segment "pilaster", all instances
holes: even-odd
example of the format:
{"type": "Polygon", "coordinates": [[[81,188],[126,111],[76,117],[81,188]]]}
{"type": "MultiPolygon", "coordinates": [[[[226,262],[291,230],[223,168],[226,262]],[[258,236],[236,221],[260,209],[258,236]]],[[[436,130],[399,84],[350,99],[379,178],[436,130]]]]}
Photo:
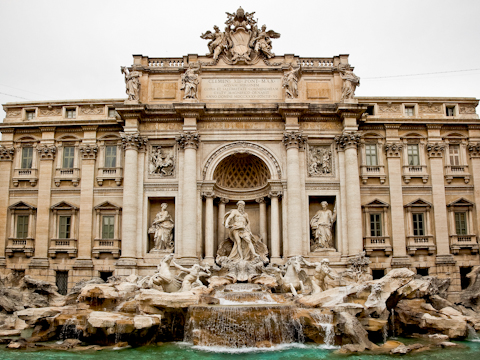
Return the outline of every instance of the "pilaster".
{"type": "Polygon", "coordinates": [[[7,235],[7,216],[9,197],[9,187],[12,171],[13,160],[15,151],[13,145],[9,144],[10,145],[0,145],[0,268],[6,267],[5,250],[7,235]]]}
{"type": "Polygon", "coordinates": [[[480,234],[480,142],[470,142],[467,147],[470,159],[472,165],[472,169],[471,171],[473,180],[474,190],[474,199],[476,206],[476,218],[477,234],[480,234]]]}
{"type": "Polygon", "coordinates": [[[218,244],[220,247],[220,245],[225,239],[225,228],[224,223],[225,211],[225,207],[229,200],[228,198],[221,198],[219,199],[218,208],[218,219],[217,223],[218,225],[217,238],[218,244]]]}
{"type": "Polygon", "coordinates": [[[280,261],[280,229],[279,206],[279,198],[283,193],[280,191],[270,191],[269,196],[271,203],[271,261],[274,263],[280,261]]]}
{"type": "Polygon", "coordinates": [[[205,261],[210,264],[213,264],[214,260],[214,216],[213,201],[216,194],[212,191],[205,191],[201,194],[206,198],[205,215],[205,261]]]}
{"type": "Polygon", "coordinates": [[[259,204],[260,230],[260,235],[264,244],[267,244],[267,239],[268,241],[267,234],[267,220],[266,203],[265,198],[261,197],[260,198],[256,198],[255,201],[259,204]]]}

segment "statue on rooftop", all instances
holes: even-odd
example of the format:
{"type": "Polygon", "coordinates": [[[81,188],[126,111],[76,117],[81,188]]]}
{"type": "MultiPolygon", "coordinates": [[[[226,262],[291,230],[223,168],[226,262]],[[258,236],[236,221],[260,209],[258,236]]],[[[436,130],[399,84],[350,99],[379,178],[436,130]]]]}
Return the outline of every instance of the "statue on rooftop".
{"type": "Polygon", "coordinates": [[[266,31],[266,25],[262,26],[260,32],[258,29],[256,25],[253,28],[253,33],[252,40],[249,42],[252,44],[255,51],[263,53],[268,60],[276,55],[271,51],[272,47],[272,43],[271,38],[275,39],[280,37],[280,34],[272,30],[266,31]]]}
{"type": "Polygon", "coordinates": [[[184,95],[183,99],[197,99],[197,88],[199,83],[198,78],[198,73],[197,75],[194,68],[191,64],[184,74],[183,73],[181,79],[182,83],[181,90],[184,90],[184,95]]]}
{"type": "Polygon", "coordinates": [[[217,60],[221,53],[225,51],[231,47],[231,40],[228,36],[228,32],[221,32],[218,26],[215,25],[213,33],[209,31],[206,32],[200,36],[203,39],[207,39],[211,40],[207,45],[210,52],[207,56],[213,56],[213,60],[217,60]]]}
{"type": "Polygon", "coordinates": [[[121,71],[125,76],[126,89],[126,93],[128,96],[128,100],[131,101],[139,101],[140,83],[139,77],[141,76],[140,72],[136,71],[129,71],[127,67],[121,67],[121,71]]]}
{"type": "Polygon", "coordinates": [[[339,67],[340,76],[343,80],[341,100],[346,100],[353,99],[355,91],[357,86],[360,86],[360,78],[353,73],[352,69],[349,64],[340,64],[339,67]]]}
{"type": "Polygon", "coordinates": [[[295,69],[291,64],[290,66],[290,70],[285,73],[283,77],[282,86],[284,89],[285,87],[285,92],[286,98],[292,99],[298,97],[298,80],[300,71],[300,67],[299,67],[295,69]]]}

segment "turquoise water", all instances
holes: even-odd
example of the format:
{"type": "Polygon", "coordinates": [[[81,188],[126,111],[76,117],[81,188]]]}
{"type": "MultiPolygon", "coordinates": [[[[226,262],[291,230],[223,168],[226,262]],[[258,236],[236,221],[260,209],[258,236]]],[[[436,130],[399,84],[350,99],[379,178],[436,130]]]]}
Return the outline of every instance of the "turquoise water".
{"type": "MultiPolygon", "coordinates": [[[[334,349],[327,349],[323,346],[296,344],[282,346],[273,350],[229,349],[201,348],[182,343],[168,343],[158,346],[148,346],[137,348],[130,348],[119,350],[85,351],[74,352],[46,350],[34,351],[24,351],[0,349],[0,359],[11,360],[71,360],[104,360],[125,360],[129,359],[140,360],[163,360],[167,359],[182,360],[196,359],[200,360],[227,360],[232,359],[289,360],[300,359],[304,360],[317,359],[352,359],[377,360],[398,358],[398,356],[378,355],[353,355],[349,356],[333,354],[334,349]]],[[[465,347],[461,349],[441,349],[406,355],[402,357],[418,360],[473,360],[480,359],[480,342],[471,342],[467,341],[458,343],[465,347]]],[[[409,343],[412,341],[404,341],[409,343]]]]}

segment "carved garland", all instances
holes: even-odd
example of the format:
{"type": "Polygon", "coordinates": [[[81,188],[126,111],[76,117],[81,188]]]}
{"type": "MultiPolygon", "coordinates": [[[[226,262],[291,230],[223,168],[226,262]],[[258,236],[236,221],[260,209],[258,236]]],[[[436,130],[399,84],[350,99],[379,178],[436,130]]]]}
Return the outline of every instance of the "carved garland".
{"type": "Polygon", "coordinates": [[[82,155],[82,159],[91,159],[95,160],[98,150],[98,146],[94,145],[81,145],[79,148],[79,150],[82,155]]]}
{"type": "Polygon", "coordinates": [[[443,156],[443,152],[445,148],[445,145],[442,143],[431,143],[427,144],[427,151],[430,158],[440,158],[443,156]]]}
{"type": "Polygon", "coordinates": [[[470,155],[471,158],[480,158],[480,143],[469,143],[468,146],[468,148],[470,155]]]}
{"type": "Polygon", "coordinates": [[[14,156],[15,151],[13,147],[6,147],[2,145],[0,145],[0,161],[12,161],[14,156]]]}
{"type": "Polygon", "coordinates": [[[56,151],[56,147],[53,145],[49,146],[45,145],[41,145],[37,147],[37,150],[39,154],[41,160],[53,160],[55,157],[56,151]]]}
{"type": "Polygon", "coordinates": [[[203,174],[203,180],[205,180],[207,172],[210,166],[214,159],[218,158],[221,154],[233,148],[250,148],[259,151],[269,158],[269,159],[274,165],[277,171],[277,175],[280,180],[281,178],[281,169],[279,164],[273,155],[268,151],[262,147],[256,144],[243,141],[239,141],[241,142],[236,142],[224,145],[218,149],[210,156],[205,165],[203,171],[202,176],[203,174]]]}
{"type": "Polygon", "coordinates": [[[385,150],[388,158],[389,157],[400,157],[401,155],[401,151],[403,147],[403,144],[401,143],[386,143],[385,146],[385,150]]]}

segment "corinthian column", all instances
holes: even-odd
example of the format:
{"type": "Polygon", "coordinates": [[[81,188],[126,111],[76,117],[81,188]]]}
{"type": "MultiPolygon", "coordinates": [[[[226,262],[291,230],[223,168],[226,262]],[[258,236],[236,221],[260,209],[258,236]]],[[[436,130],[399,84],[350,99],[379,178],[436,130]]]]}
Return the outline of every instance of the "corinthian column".
{"type": "Polygon", "coordinates": [[[213,260],[214,256],[213,252],[214,244],[214,230],[213,201],[215,194],[213,191],[206,191],[202,194],[206,199],[205,222],[205,262],[213,264],[213,260]]]}
{"type": "Polygon", "coordinates": [[[219,199],[218,210],[218,245],[220,245],[225,238],[225,229],[224,224],[225,210],[225,206],[229,201],[229,199],[225,198],[221,198],[219,199]]]}
{"type": "Polygon", "coordinates": [[[363,249],[362,224],[362,217],[360,197],[360,187],[358,165],[357,147],[360,139],[358,132],[345,132],[341,135],[335,138],[338,146],[344,149],[345,155],[345,184],[346,188],[347,222],[348,250],[349,255],[354,255],[360,253],[363,249]]]}
{"type": "Polygon", "coordinates": [[[274,261],[280,259],[280,235],[279,212],[279,198],[281,195],[281,191],[271,191],[269,195],[271,202],[271,230],[270,228],[271,234],[271,259],[274,263],[274,261]]]}
{"type": "Polygon", "coordinates": [[[287,225],[288,243],[288,257],[292,256],[303,255],[303,239],[302,235],[303,231],[302,227],[303,223],[302,214],[301,181],[299,163],[299,146],[303,146],[307,138],[297,131],[285,132],[283,142],[286,148],[287,154],[287,217],[288,221],[287,225]]]}
{"type": "Polygon", "coordinates": [[[176,140],[179,146],[184,152],[184,164],[183,171],[184,177],[183,182],[182,227],[183,225],[182,248],[182,257],[191,258],[197,258],[197,184],[196,154],[200,139],[199,133],[187,131],[177,137],[176,140]]]}
{"type": "MultiPolygon", "coordinates": [[[[125,151],[124,180],[123,206],[122,229],[122,241],[121,246],[122,250],[122,254],[117,264],[123,267],[131,268],[136,266],[137,240],[137,212],[140,211],[137,200],[138,194],[138,183],[137,178],[138,166],[137,162],[138,152],[140,148],[146,146],[147,139],[136,132],[134,133],[121,133],[123,147],[125,151]]],[[[133,272],[128,270],[125,274],[118,275],[126,275],[133,272]]]]}
{"type": "Polygon", "coordinates": [[[265,198],[261,197],[256,199],[256,202],[259,203],[260,213],[260,235],[264,244],[267,244],[268,241],[267,236],[267,218],[266,205],[265,198]]]}

